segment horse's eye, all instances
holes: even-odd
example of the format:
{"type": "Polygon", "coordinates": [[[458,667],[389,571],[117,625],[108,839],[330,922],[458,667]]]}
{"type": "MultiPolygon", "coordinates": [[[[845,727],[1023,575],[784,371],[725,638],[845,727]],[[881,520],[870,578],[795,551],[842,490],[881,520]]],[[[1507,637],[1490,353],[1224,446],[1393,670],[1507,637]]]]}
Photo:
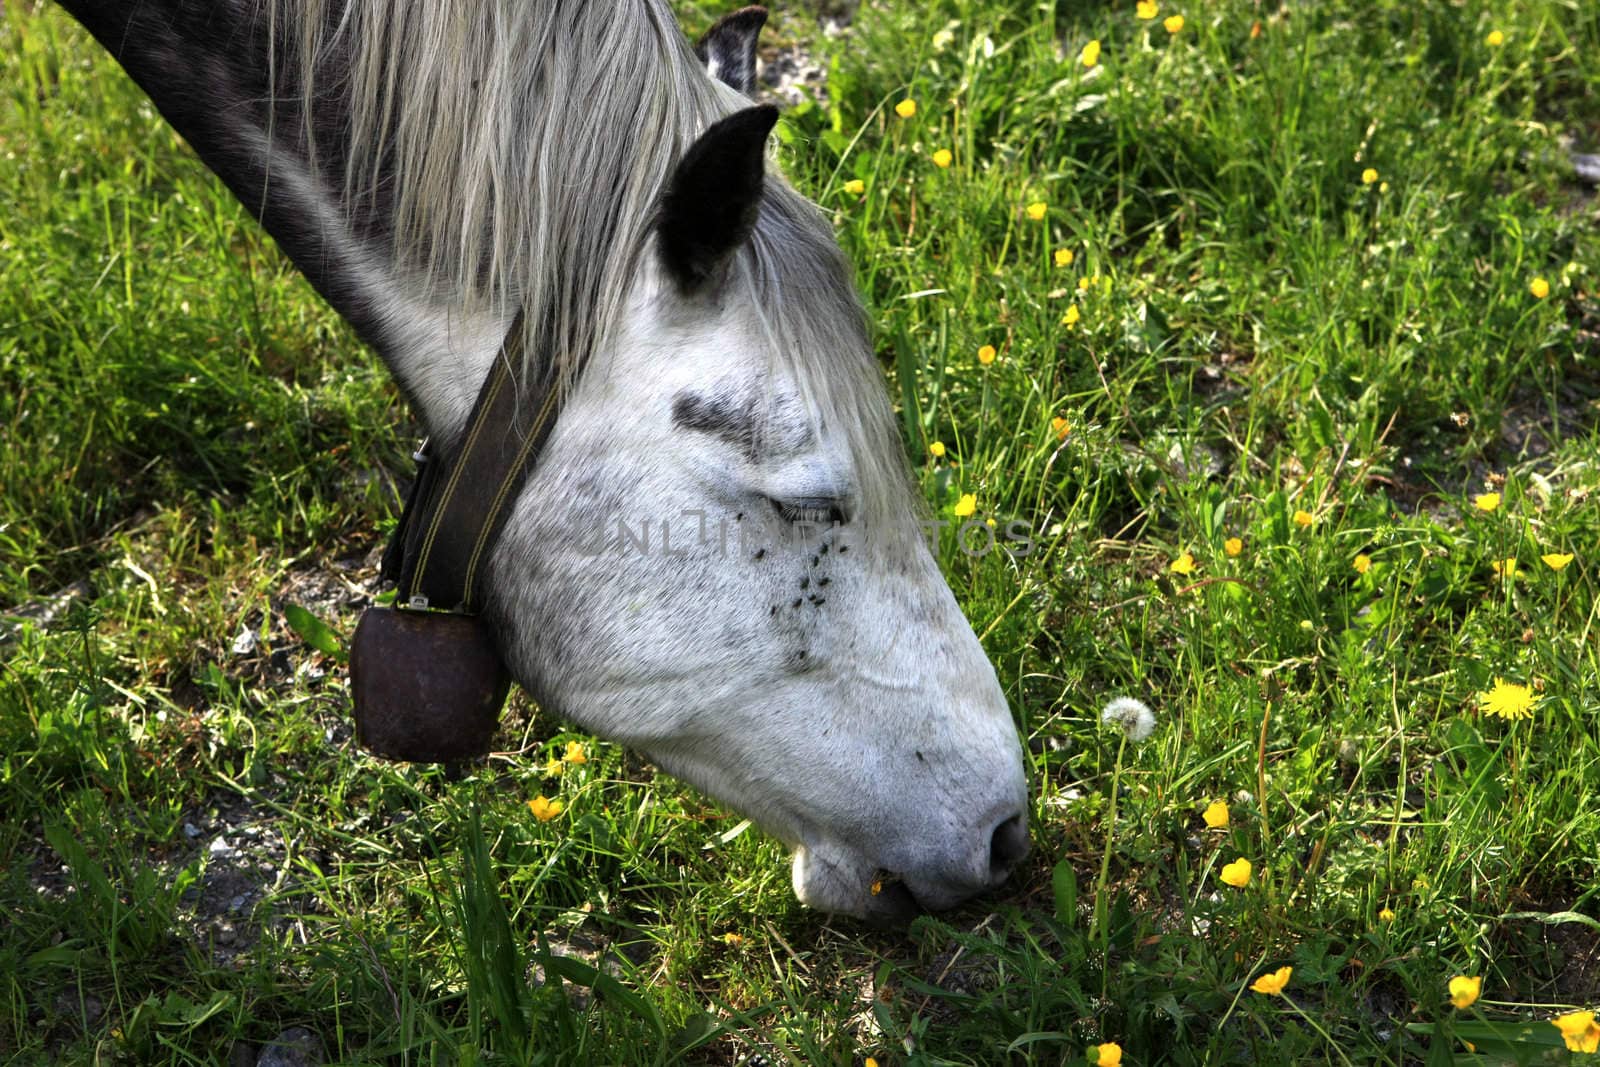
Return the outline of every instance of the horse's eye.
{"type": "Polygon", "coordinates": [[[769,501],[784,521],[796,525],[824,526],[841,525],[849,521],[843,505],[835,499],[813,497],[802,497],[783,499],[768,497],[769,501]]]}

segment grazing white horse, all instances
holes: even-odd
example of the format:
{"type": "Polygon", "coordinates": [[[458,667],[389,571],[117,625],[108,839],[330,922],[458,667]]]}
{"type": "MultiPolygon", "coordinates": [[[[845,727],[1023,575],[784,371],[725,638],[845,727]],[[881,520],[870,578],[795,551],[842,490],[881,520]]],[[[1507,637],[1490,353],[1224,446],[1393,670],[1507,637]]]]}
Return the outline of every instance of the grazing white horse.
{"type": "Polygon", "coordinates": [[[566,405],[489,561],[486,613],[511,672],[547,710],[641,751],[794,847],[794,891],[816,908],[872,917],[947,906],[1000,883],[1027,850],[1025,782],[1018,734],[994,672],[927,548],[889,405],[848,269],[824,217],[764,162],[775,111],[747,102],[761,12],[747,8],[718,24],[693,53],[661,0],[61,0],[121,62],[332,304],[377,348],[437,441],[457,435],[512,323],[525,323],[528,359],[557,361],[566,405]]]}

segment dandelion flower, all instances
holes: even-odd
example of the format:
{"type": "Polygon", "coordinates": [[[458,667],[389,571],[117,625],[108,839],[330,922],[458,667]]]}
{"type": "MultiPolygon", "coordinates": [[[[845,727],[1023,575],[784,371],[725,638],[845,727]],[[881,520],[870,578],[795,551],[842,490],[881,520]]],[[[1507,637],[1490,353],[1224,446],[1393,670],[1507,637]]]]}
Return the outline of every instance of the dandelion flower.
{"type": "Polygon", "coordinates": [[[588,763],[585,747],[581,742],[569,742],[566,746],[563,758],[566,763],[576,765],[588,763]]]}
{"type": "Polygon", "coordinates": [[[1568,1050],[1585,1053],[1593,1053],[1600,1050],[1600,1025],[1596,1024],[1594,1011],[1579,1011],[1562,1015],[1551,1020],[1551,1024],[1558,1028],[1568,1050]]]}
{"type": "Polygon", "coordinates": [[[950,167],[953,161],[953,154],[947,149],[939,149],[934,152],[931,157],[934,164],[942,169],[950,167]]]}
{"type": "Polygon", "coordinates": [[[1077,304],[1071,304],[1067,309],[1061,320],[1062,325],[1069,326],[1073,326],[1079,322],[1081,318],[1081,312],[1077,304]]]}
{"type": "Polygon", "coordinates": [[[1550,286],[1547,280],[1541,277],[1536,277],[1530,282],[1529,289],[1531,295],[1537,299],[1543,299],[1548,296],[1550,290],[1550,286]]]}
{"type": "MultiPolygon", "coordinates": [[[[1242,889],[1249,884],[1252,872],[1252,865],[1248,859],[1241,857],[1223,866],[1220,873],[1220,877],[1223,882],[1231,886],[1242,889]]],[[[1287,980],[1286,973],[1283,980],[1287,980]]]]}
{"type": "Polygon", "coordinates": [[[550,799],[541,795],[527,801],[527,805],[532,814],[541,822],[547,822],[559,815],[565,807],[560,799],[550,799]]]}
{"type": "Polygon", "coordinates": [[[1314,524],[1315,518],[1313,514],[1302,509],[1296,511],[1293,516],[1293,522],[1300,527],[1305,528],[1314,524]]]}
{"type": "Polygon", "coordinates": [[[744,937],[740,934],[736,932],[728,932],[723,935],[723,939],[726,944],[732,947],[740,947],[744,942],[744,937]]]}
{"type": "Polygon", "coordinates": [[[864,193],[866,186],[864,180],[858,179],[849,179],[843,185],[843,191],[848,194],[853,195],[860,195],[864,193]]]}
{"type": "Polygon", "coordinates": [[[1518,562],[1516,558],[1512,557],[1501,560],[1496,560],[1491,562],[1492,569],[1496,575],[1503,577],[1515,577],[1518,572],[1518,562]]]}
{"type": "Polygon", "coordinates": [[[1551,569],[1559,572],[1569,565],[1575,559],[1572,554],[1549,553],[1541,556],[1541,560],[1551,569]]]}
{"type": "Polygon", "coordinates": [[[1497,29],[1489,32],[1485,39],[1485,43],[1490,47],[1500,47],[1504,42],[1504,33],[1497,29]]]}
{"type": "Polygon", "coordinates": [[[1148,21],[1156,19],[1159,9],[1159,4],[1154,0],[1137,0],[1136,7],[1136,17],[1141,20],[1148,21]]]}
{"type": "Polygon", "coordinates": [[[946,447],[942,441],[935,440],[929,446],[929,451],[932,456],[936,458],[943,458],[946,454],[946,447]]]}
{"type": "Polygon", "coordinates": [[[1227,828],[1230,820],[1228,805],[1223,801],[1214,799],[1206,808],[1201,815],[1208,828],[1213,829],[1227,828]]]}
{"type": "Polygon", "coordinates": [[[1163,25],[1167,32],[1172,35],[1176,35],[1184,29],[1185,21],[1184,16],[1180,14],[1175,14],[1163,20],[1163,25]]]}
{"type": "Polygon", "coordinates": [[[1482,979],[1478,976],[1471,977],[1458,975],[1449,980],[1448,989],[1452,1004],[1458,1009],[1465,1009],[1471,1006],[1479,997],[1481,991],[1482,979]]]}
{"type": "Polygon", "coordinates": [[[1385,923],[1392,923],[1396,916],[1394,911],[1390,908],[1386,906],[1378,914],[1379,920],[1385,923]]]}
{"type": "Polygon", "coordinates": [[[1537,699],[1529,686],[1506,682],[1501,677],[1495,677],[1491,688],[1478,694],[1479,707],[1486,714],[1509,720],[1530,718],[1537,699]]]}
{"type": "Polygon", "coordinates": [[[963,518],[972,516],[976,510],[976,494],[962,494],[955,506],[954,511],[955,516],[963,518]]]}
{"type": "Polygon", "coordinates": [[[1293,967],[1285,966],[1270,974],[1263,974],[1250,986],[1251,990],[1258,993],[1269,995],[1281,995],[1292,975],[1293,967]]]}
{"type": "Polygon", "coordinates": [[[1134,698],[1124,696],[1113,699],[1106,705],[1101,714],[1102,724],[1120,728],[1128,739],[1135,742],[1142,742],[1150,736],[1155,726],[1155,715],[1148,705],[1134,698]]]}
{"type": "Polygon", "coordinates": [[[1047,204],[1042,201],[1035,201],[1028,204],[1025,210],[1028,217],[1032,220],[1039,221],[1045,218],[1047,211],[1047,204]]]}
{"type": "Polygon", "coordinates": [[[1474,496],[1474,506],[1479,510],[1486,512],[1493,512],[1500,506],[1501,496],[1498,492],[1488,492],[1474,496]]]}
{"type": "Polygon", "coordinates": [[[1371,557],[1363,553],[1358,553],[1352,561],[1352,565],[1358,574],[1363,575],[1367,574],[1370,570],[1372,566],[1372,562],[1371,557]]]}
{"type": "Polygon", "coordinates": [[[1051,424],[1052,430],[1055,432],[1059,440],[1065,440],[1071,431],[1071,426],[1068,420],[1060,416],[1052,417],[1051,424]]]}
{"type": "Polygon", "coordinates": [[[977,358],[980,363],[985,366],[992,364],[995,360],[997,355],[997,351],[994,346],[986,344],[980,347],[977,353],[977,358]]]}
{"type": "Polygon", "coordinates": [[[895,107],[896,114],[903,119],[909,119],[915,116],[917,112],[917,105],[914,99],[907,98],[898,102],[895,107]]]}
{"type": "Polygon", "coordinates": [[[1368,167],[1361,172],[1361,180],[1364,185],[1371,185],[1378,181],[1379,174],[1375,168],[1368,167]]]}
{"type": "Polygon", "coordinates": [[[1093,1063],[1098,1067],[1120,1067],[1122,1060],[1122,1050],[1120,1046],[1112,1041],[1095,1046],[1093,1063]]]}
{"type": "Polygon", "coordinates": [[[1056,266],[1061,267],[1065,267],[1069,266],[1074,262],[1075,254],[1073,250],[1068,248],[1061,248],[1054,251],[1054,261],[1056,266]]]}
{"type": "Polygon", "coordinates": [[[1171,572],[1186,576],[1195,572],[1197,565],[1192,554],[1188,552],[1183,552],[1168,566],[1171,572]]]}
{"type": "Polygon", "coordinates": [[[1082,65],[1086,68],[1093,68],[1100,62],[1101,44],[1098,39],[1092,39],[1082,48],[1079,58],[1082,65]]]}
{"type": "Polygon", "coordinates": [[[1224,552],[1230,557],[1237,557],[1243,552],[1243,542],[1241,538],[1235,537],[1229,537],[1224,543],[1224,552]]]}

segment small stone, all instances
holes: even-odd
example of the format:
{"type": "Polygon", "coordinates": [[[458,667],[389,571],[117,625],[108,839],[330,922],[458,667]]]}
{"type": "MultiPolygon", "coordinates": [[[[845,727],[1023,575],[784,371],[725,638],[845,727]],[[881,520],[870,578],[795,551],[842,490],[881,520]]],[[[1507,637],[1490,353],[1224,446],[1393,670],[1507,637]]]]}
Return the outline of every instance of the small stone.
{"type": "Polygon", "coordinates": [[[232,651],[235,656],[245,656],[253,654],[257,648],[258,638],[256,632],[248,627],[242,627],[232,645],[232,651]]]}
{"type": "Polygon", "coordinates": [[[265,1045],[255,1062],[255,1067],[318,1067],[326,1061],[321,1039],[307,1028],[293,1027],[284,1031],[265,1045]]]}

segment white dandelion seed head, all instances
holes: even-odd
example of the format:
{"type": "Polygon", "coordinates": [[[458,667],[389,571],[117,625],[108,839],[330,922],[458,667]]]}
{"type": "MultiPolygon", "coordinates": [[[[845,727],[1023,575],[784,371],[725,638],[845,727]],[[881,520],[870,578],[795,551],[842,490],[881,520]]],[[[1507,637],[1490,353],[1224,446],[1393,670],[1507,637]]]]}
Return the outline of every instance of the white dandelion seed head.
{"type": "Polygon", "coordinates": [[[1147,704],[1134,698],[1124,696],[1113,699],[1106,705],[1101,714],[1103,724],[1120,728],[1128,739],[1135,742],[1142,742],[1150,736],[1154,729],[1156,720],[1154,712],[1147,704]]]}

